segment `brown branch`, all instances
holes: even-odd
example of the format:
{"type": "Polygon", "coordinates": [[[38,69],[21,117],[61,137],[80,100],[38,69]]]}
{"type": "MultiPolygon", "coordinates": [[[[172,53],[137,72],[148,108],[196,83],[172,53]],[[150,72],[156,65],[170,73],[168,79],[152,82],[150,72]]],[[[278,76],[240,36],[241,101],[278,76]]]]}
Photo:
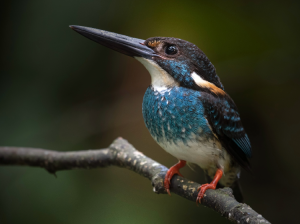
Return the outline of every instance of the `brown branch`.
{"type": "MultiPolygon", "coordinates": [[[[124,139],[118,137],[107,149],[95,150],[89,150],[73,152],[61,152],[49,150],[31,148],[15,147],[0,147],[0,165],[18,165],[35,166],[44,168],[51,173],[55,173],[56,171],[80,168],[87,169],[101,167],[105,167],[111,165],[127,168],[136,172],[152,181],[153,192],[166,194],[163,184],[164,177],[168,169],[164,166],[153,160],[147,157],[137,150],[124,139]]],[[[206,206],[214,210],[234,223],[247,224],[270,223],[248,205],[236,202],[230,188],[224,188],[215,190],[207,190],[206,194],[202,201],[202,205],[206,206]]],[[[171,192],[179,195],[191,201],[195,202],[198,195],[197,188],[201,185],[179,176],[175,176],[171,182],[171,192]]]]}

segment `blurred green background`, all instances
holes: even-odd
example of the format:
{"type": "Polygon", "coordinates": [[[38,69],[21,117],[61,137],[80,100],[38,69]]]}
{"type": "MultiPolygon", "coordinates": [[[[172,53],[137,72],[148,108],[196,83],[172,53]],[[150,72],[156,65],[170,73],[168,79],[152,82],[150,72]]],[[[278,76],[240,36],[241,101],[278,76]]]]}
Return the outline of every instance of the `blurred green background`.
{"type": "MultiPolygon", "coordinates": [[[[135,60],[103,47],[81,36],[70,29],[68,25],[80,25],[98,28],[143,39],[155,36],[168,36],[181,38],[194,43],[204,51],[215,66],[226,90],[237,103],[244,125],[252,142],[254,154],[252,161],[254,176],[243,171],[241,181],[245,196],[245,202],[273,223],[294,223],[298,221],[300,170],[299,128],[300,122],[297,117],[300,113],[299,93],[300,75],[299,55],[300,29],[299,1],[171,1],[134,1],[112,0],[83,1],[74,0],[70,1],[8,1],[2,5],[0,96],[0,145],[13,146],[36,147],[63,151],[104,148],[121,135],[146,155],[169,167],[177,160],[162,150],[152,139],[143,122],[141,107],[143,95],[150,82],[150,76],[144,67],[135,60]]],[[[157,195],[152,192],[152,186],[148,180],[129,170],[113,167],[103,169],[63,171],[57,173],[57,178],[40,168],[1,166],[0,171],[0,223],[58,223],[86,224],[103,223],[230,223],[217,213],[177,196],[157,195]]],[[[188,178],[204,184],[202,170],[195,172],[185,167],[182,172],[188,178]]]]}

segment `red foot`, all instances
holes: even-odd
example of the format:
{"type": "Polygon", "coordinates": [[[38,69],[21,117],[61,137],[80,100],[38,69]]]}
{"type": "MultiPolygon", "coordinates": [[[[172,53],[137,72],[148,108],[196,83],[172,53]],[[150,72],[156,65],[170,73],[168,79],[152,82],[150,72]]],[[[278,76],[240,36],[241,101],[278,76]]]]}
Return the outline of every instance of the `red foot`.
{"type": "Polygon", "coordinates": [[[166,175],[165,178],[164,182],[164,186],[168,194],[171,195],[170,192],[170,182],[172,178],[175,174],[179,174],[177,175],[182,176],[182,175],[179,171],[179,169],[185,166],[186,165],[186,161],[182,160],[179,160],[179,162],[173,166],[168,170],[166,175]]]}
{"type": "Polygon", "coordinates": [[[220,169],[218,169],[215,174],[214,178],[210,184],[205,184],[201,185],[198,189],[198,191],[201,191],[198,194],[196,201],[197,205],[199,203],[201,203],[202,197],[203,199],[205,193],[207,189],[216,189],[217,184],[218,182],[221,178],[223,174],[223,171],[220,169]]]}

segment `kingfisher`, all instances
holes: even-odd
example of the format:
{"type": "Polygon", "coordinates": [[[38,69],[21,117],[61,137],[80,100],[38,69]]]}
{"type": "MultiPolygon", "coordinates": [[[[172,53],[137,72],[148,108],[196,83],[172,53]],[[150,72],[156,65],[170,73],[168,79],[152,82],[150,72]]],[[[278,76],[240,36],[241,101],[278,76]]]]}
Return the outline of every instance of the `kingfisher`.
{"type": "Polygon", "coordinates": [[[215,189],[219,187],[232,187],[238,200],[242,201],[241,193],[238,182],[240,176],[241,168],[251,172],[249,160],[252,154],[250,141],[243,127],[237,107],[231,97],[226,93],[214,66],[202,50],[192,43],[181,39],[170,37],[152,37],[144,40],[89,27],[71,25],[70,28],[82,35],[100,44],[136,59],[144,65],[151,75],[151,84],[147,89],[143,98],[142,111],[145,124],[154,140],[167,152],[177,158],[179,162],[170,168],[165,175],[164,184],[165,189],[170,195],[171,179],[176,174],[182,176],[179,170],[187,164],[196,164],[203,169],[209,183],[201,185],[198,189],[197,203],[201,203],[207,189],[215,189]]]}

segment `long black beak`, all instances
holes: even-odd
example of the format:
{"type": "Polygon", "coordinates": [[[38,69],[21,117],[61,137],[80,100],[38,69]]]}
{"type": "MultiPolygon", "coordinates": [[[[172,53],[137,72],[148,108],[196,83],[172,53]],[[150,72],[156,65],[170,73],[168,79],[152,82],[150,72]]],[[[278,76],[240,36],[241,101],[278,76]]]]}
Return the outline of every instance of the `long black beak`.
{"type": "Polygon", "coordinates": [[[110,32],[93,28],[71,25],[70,28],[82,35],[100,44],[119,52],[129,56],[135,57],[135,56],[139,57],[150,58],[154,56],[159,56],[152,49],[144,45],[145,40],[130,37],[123,35],[110,32]]]}

